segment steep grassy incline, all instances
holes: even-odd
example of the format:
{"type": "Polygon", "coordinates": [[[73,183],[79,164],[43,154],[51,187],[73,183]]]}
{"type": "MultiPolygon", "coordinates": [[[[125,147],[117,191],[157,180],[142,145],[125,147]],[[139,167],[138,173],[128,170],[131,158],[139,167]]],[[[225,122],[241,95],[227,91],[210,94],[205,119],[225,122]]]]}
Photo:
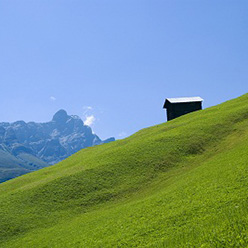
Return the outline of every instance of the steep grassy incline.
{"type": "Polygon", "coordinates": [[[0,247],[248,247],[248,241],[248,110],[248,94],[239,98],[203,111],[192,113],[164,124],[145,129],[124,140],[85,149],[56,165],[9,181],[0,185],[0,247]]]}

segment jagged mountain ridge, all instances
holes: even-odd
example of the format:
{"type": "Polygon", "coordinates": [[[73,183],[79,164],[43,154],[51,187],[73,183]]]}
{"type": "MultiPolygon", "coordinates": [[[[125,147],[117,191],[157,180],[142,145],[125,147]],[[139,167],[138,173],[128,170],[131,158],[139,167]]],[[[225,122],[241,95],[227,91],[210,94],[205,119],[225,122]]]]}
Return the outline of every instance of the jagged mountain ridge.
{"type": "Polygon", "coordinates": [[[30,171],[39,169],[56,163],[64,159],[78,151],[84,148],[116,140],[112,138],[102,141],[97,135],[93,133],[91,128],[83,123],[83,121],[77,115],[68,115],[66,111],[62,109],[56,112],[51,121],[45,123],[41,123],[18,121],[11,123],[4,122],[0,124],[0,182],[28,172],[30,171]],[[18,173],[14,172],[18,167],[18,173]]]}

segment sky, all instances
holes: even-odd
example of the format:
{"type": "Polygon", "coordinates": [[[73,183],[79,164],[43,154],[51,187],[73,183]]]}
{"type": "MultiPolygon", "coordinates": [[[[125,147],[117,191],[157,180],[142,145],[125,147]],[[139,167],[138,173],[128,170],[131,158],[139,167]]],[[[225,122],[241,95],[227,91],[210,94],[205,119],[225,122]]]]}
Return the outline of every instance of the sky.
{"type": "Polygon", "coordinates": [[[166,97],[200,96],[205,99],[202,107],[206,108],[239,96],[248,92],[248,0],[231,0],[120,0],[0,0],[0,122],[6,121],[13,122],[18,120],[42,122],[50,121],[57,110],[64,109],[71,115],[78,115],[89,125],[98,136],[103,139],[113,136],[118,139],[126,137],[143,128],[158,124],[166,121],[163,104],[166,97]]]}

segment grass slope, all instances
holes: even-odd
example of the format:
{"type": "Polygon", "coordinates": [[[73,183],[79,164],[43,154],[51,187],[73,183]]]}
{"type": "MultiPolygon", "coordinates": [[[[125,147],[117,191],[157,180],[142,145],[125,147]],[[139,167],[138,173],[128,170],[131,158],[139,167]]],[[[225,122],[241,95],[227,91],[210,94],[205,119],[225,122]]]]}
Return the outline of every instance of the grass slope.
{"type": "Polygon", "coordinates": [[[56,165],[9,181],[0,185],[0,247],[248,247],[248,199],[247,195],[248,185],[248,94],[239,98],[205,110],[189,114],[167,123],[144,129],[124,140],[85,149],[56,165]]]}
{"type": "Polygon", "coordinates": [[[18,145],[16,148],[16,152],[14,153],[9,150],[10,149],[5,146],[6,145],[0,144],[0,183],[30,172],[43,168],[48,166],[48,164],[35,156],[25,151],[18,151],[18,145]]]}

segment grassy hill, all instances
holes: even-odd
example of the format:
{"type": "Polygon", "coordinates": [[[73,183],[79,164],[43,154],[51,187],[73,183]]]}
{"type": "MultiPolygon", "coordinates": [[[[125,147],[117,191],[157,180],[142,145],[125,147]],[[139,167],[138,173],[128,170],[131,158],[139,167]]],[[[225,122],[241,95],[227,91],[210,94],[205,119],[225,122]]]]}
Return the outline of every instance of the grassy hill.
{"type": "Polygon", "coordinates": [[[48,164],[35,156],[35,155],[28,153],[24,151],[15,156],[10,153],[7,148],[0,144],[0,183],[18,176],[34,171],[38,169],[43,168],[48,166],[48,164]]]}
{"type": "Polygon", "coordinates": [[[170,122],[144,129],[126,139],[82,150],[57,165],[11,180],[0,185],[0,247],[139,247],[248,247],[248,94],[238,98],[208,109],[183,116],[170,122]]]}

